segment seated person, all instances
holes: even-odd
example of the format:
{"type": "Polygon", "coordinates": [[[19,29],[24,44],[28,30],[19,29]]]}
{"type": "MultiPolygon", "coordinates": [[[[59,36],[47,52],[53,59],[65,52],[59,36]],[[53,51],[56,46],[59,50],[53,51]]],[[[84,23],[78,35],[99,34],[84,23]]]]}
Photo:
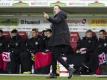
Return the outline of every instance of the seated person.
{"type": "Polygon", "coordinates": [[[106,31],[104,30],[100,30],[99,33],[98,45],[98,49],[97,49],[99,54],[101,54],[103,52],[107,53],[107,42],[106,31]]]}
{"type": "Polygon", "coordinates": [[[104,30],[100,30],[99,33],[99,37],[98,42],[97,51],[95,52],[97,52],[99,56],[98,55],[99,59],[99,63],[101,70],[102,68],[102,73],[100,74],[104,74],[107,75],[107,42],[106,31],[104,30]]]}
{"type": "Polygon", "coordinates": [[[93,32],[90,30],[89,30],[85,33],[85,37],[83,37],[82,41],[81,39],[78,45],[78,48],[77,53],[79,53],[83,54],[85,59],[83,63],[82,64],[89,69],[89,73],[95,73],[96,69],[98,65],[97,62],[98,60],[97,55],[95,51],[96,51],[97,41],[95,37],[93,37],[93,32]]]}
{"type": "MultiPolygon", "coordinates": [[[[45,43],[44,39],[40,36],[39,35],[38,29],[34,28],[33,30],[32,28],[32,38],[29,39],[26,44],[27,50],[31,55],[32,57],[32,65],[34,65],[33,62],[34,64],[34,59],[33,58],[37,52],[44,52],[45,50],[45,43]]],[[[34,70],[34,73],[41,73],[42,75],[42,71],[40,70],[34,70]]]]}

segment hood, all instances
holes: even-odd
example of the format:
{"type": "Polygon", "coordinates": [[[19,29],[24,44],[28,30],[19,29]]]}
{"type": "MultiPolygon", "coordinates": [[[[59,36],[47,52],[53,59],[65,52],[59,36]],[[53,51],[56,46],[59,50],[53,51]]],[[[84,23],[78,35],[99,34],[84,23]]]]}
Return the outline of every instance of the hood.
{"type": "Polygon", "coordinates": [[[67,19],[67,15],[64,11],[60,11],[59,14],[60,15],[61,15],[66,19],[67,19]]]}

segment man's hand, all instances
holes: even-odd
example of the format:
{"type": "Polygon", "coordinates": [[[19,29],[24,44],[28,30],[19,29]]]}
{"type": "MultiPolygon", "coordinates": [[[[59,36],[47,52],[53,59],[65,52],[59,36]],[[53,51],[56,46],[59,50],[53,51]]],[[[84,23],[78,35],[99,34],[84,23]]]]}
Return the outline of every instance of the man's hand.
{"type": "Polygon", "coordinates": [[[80,53],[80,50],[76,50],[76,53],[80,53]]]}
{"type": "Polygon", "coordinates": [[[44,18],[49,19],[49,15],[45,12],[43,14],[44,18]]]}
{"type": "Polygon", "coordinates": [[[31,53],[31,57],[32,61],[35,61],[35,58],[33,53],[31,53]]]}
{"type": "Polygon", "coordinates": [[[34,57],[34,55],[35,54],[31,53],[31,56],[34,57]]]}

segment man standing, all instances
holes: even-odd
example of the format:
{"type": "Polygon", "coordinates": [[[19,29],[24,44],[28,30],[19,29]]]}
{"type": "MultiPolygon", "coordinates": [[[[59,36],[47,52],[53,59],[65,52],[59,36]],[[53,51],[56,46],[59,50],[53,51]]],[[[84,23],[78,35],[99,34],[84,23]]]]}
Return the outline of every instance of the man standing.
{"type": "Polygon", "coordinates": [[[50,78],[56,78],[57,74],[56,76],[56,71],[57,67],[56,69],[57,61],[57,60],[67,69],[69,73],[69,77],[67,78],[71,78],[72,77],[73,69],[71,68],[70,67],[62,58],[61,55],[61,53],[66,53],[67,48],[70,44],[70,38],[69,29],[66,21],[67,17],[66,13],[65,12],[61,10],[60,6],[56,5],[54,7],[54,17],[49,17],[49,16],[48,14],[44,12],[44,18],[45,18],[51,23],[52,23],[51,27],[52,31],[52,35],[49,42],[49,46],[53,47],[52,48],[53,57],[52,68],[52,73],[50,74],[50,78]]]}

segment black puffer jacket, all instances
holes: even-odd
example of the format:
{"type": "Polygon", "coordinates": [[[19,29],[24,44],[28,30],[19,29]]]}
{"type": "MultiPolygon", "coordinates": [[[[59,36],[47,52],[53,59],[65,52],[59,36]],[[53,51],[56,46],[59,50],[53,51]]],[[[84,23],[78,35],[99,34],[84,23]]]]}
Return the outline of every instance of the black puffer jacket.
{"type": "Polygon", "coordinates": [[[68,26],[66,21],[67,17],[66,13],[63,11],[61,11],[53,17],[51,17],[47,20],[50,22],[51,22],[51,27],[53,34],[51,38],[50,37],[50,41],[49,45],[52,46],[66,45],[70,45],[70,35],[68,26]]]}

